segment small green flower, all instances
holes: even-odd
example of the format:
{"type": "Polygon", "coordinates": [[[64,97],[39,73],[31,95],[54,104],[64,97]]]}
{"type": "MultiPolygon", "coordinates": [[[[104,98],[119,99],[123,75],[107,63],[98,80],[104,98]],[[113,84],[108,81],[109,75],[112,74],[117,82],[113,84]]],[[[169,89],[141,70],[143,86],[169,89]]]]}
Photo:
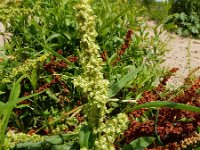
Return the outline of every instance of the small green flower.
{"type": "Polygon", "coordinates": [[[97,35],[97,33],[95,29],[95,20],[96,16],[94,16],[93,11],[90,5],[90,1],[88,0],[81,0],[80,3],[74,8],[78,11],[76,16],[78,21],[79,29],[81,35],[81,39],[80,43],[81,51],[79,55],[80,57],[80,63],[82,67],[83,72],[81,76],[77,77],[73,82],[76,87],[80,87],[82,89],[83,93],[87,94],[88,100],[88,104],[89,105],[84,108],[85,115],[87,116],[88,120],[88,124],[94,127],[95,128],[102,122],[106,112],[106,106],[105,108],[106,103],[108,100],[108,88],[109,82],[103,78],[102,68],[103,62],[101,58],[100,57],[99,50],[99,46],[95,43],[95,39],[97,35]]]}
{"type": "Polygon", "coordinates": [[[104,79],[102,71],[104,64],[100,56],[99,51],[99,46],[95,43],[95,39],[97,35],[95,28],[95,20],[96,16],[94,16],[90,5],[89,0],[80,0],[80,2],[75,8],[77,11],[77,15],[76,15],[79,27],[79,30],[81,35],[81,39],[80,43],[81,51],[79,55],[80,61],[82,68],[82,74],[76,78],[73,82],[75,87],[81,88],[83,93],[87,95],[88,101],[87,105],[84,108],[84,113],[87,118],[88,124],[93,127],[95,133],[97,133],[97,138],[95,142],[95,150],[115,150],[113,143],[116,137],[122,133],[127,127],[128,118],[125,114],[121,113],[116,117],[104,123],[106,114],[108,111],[106,107],[106,103],[108,102],[108,92],[109,80],[104,79]]]}

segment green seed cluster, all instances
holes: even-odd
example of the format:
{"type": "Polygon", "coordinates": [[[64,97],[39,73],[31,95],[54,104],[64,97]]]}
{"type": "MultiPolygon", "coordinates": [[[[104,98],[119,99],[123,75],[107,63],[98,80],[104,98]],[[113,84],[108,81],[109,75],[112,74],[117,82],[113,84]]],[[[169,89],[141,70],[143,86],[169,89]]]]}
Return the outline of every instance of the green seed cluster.
{"type": "Polygon", "coordinates": [[[100,133],[104,133],[104,135],[100,136],[100,138],[96,141],[95,142],[95,149],[100,150],[115,150],[113,143],[117,137],[118,136],[124,131],[127,127],[128,118],[126,114],[122,113],[121,113],[117,115],[118,116],[108,121],[104,124],[103,124],[98,128],[98,132],[100,133]]]}
{"type": "Polygon", "coordinates": [[[12,69],[11,74],[6,77],[2,79],[2,83],[8,83],[12,82],[12,79],[17,75],[21,73],[23,74],[27,74],[26,73],[34,68],[37,68],[39,64],[43,63],[48,59],[50,55],[49,53],[46,53],[44,54],[39,57],[35,59],[29,59],[24,62],[24,64],[18,67],[12,69]]]}
{"type": "Polygon", "coordinates": [[[108,88],[109,82],[103,78],[103,73],[101,72],[103,67],[103,62],[98,51],[99,47],[95,42],[95,39],[97,35],[97,33],[95,29],[95,18],[96,18],[93,13],[93,11],[90,5],[89,0],[81,0],[79,4],[74,7],[78,11],[76,16],[78,21],[79,29],[79,31],[81,35],[81,39],[80,46],[82,50],[80,53],[80,63],[82,67],[83,72],[81,76],[77,77],[73,82],[76,87],[80,87],[82,89],[83,93],[87,94],[88,100],[88,104],[84,109],[86,115],[88,119],[88,124],[95,128],[101,123],[103,122],[103,117],[105,116],[106,110],[106,103],[108,100],[108,88]]]}
{"type": "Polygon", "coordinates": [[[23,142],[33,141],[32,142],[44,141],[44,137],[41,136],[36,134],[28,135],[30,134],[19,133],[15,133],[12,131],[8,131],[6,135],[6,137],[4,141],[4,145],[3,145],[5,150],[8,150],[14,148],[16,144],[23,142]]]}
{"type": "Polygon", "coordinates": [[[97,134],[97,139],[95,142],[95,150],[104,150],[108,149],[110,150],[114,150],[113,143],[116,137],[122,133],[127,127],[128,118],[126,114],[122,113],[117,115],[117,117],[110,120],[104,123],[105,116],[108,111],[106,107],[106,103],[108,102],[108,90],[109,82],[103,78],[102,69],[104,65],[99,53],[99,46],[95,43],[95,39],[97,35],[95,28],[95,17],[92,9],[90,5],[90,0],[81,0],[75,8],[78,11],[76,16],[78,21],[79,31],[81,35],[81,39],[80,46],[82,50],[80,53],[80,63],[82,67],[82,75],[76,78],[73,82],[76,87],[80,87],[85,94],[86,94],[88,99],[88,103],[84,109],[86,116],[88,120],[88,124],[91,125],[97,134]]]}

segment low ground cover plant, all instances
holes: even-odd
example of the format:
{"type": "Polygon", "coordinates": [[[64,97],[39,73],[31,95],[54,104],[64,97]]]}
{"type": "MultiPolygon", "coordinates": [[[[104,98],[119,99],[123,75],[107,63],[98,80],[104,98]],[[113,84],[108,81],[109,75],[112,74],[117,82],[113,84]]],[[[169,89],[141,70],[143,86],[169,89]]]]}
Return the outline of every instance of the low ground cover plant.
{"type": "Polygon", "coordinates": [[[163,60],[163,55],[166,50],[165,45],[159,37],[163,30],[154,29],[154,36],[149,36],[145,19],[140,17],[144,9],[137,1],[112,1],[102,0],[98,1],[80,0],[71,0],[67,1],[61,0],[25,0],[18,3],[14,2],[5,2],[0,5],[1,10],[0,19],[6,25],[6,32],[2,33],[8,42],[1,48],[2,54],[0,58],[0,92],[1,96],[0,105],[0,150],[9,149],[93,149],[97,150],[116,149],[145,149],[183,148],[198,147],[199,141],[199,115],[200,111],[199,104],[199,80],[189,84],[180,91],[167,91],[165,87],[167,80],[176,70],[166,71],[158,67],[163,60]],[[176,139],[170,140],[173,135],[176,139]]]}
{"type": "Polygon", "coordinates": [[[179,35],[186,36],[192,35],[194,37],[199,38],[200,26],[200,20],[199,15],[200,17],[200,2],[197,0],[181,0],[179,1],[174,1],[170,10],[170,14],[173,15],[169,17],[168,22],[173,22],[177,27],[176,31],[179,35]]]}
{"type": "Polygon", "coordinates": [[[142,5],[143,3],[146,9],[146,13],[143,13],[151,20],[165,24],[164,25],[167,30],[176,32],[178,35],[185,36],[191,36],[195,38],[199,38],[200,22],[200,17],[199,19],[200,13],[200,4],[198,0],[170,0],[166,1],[148,0],[142,0],[142,5]]]}

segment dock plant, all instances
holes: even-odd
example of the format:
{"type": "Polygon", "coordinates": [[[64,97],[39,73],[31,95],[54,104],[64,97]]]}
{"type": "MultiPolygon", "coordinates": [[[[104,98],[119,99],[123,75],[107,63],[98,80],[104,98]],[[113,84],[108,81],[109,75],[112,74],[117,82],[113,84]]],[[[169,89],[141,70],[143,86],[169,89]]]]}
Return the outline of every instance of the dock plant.
{"type": "MultiPolygon", "coordinates": [[[[34,0],[10,0],[0,4],[0,21],[6,26],[6,31],[0,33],[4,37],[6,42],[4,46],[0,47],[0,150],[39,149],[45,149],[58,150],[62,149],[73,150],[110,150],[153,149],[157,150],[164,149],[192,149],[199,148],[200,142],[199,138],[200,128],[200,104],[199,100],[200,94],[200,79],[195,80],[189,75],[185,80],[184,85],[174,90],[167,87],[167,80],[179,69],[163,69],[159,66],[164,60],[163,56],[166,50],[166,41],[162,41],[160,37],[163,33],[163,28],[158,24],[154,27],[150,27],[145,16],[145,7],[135,0],[34,0]]],[[[191,74],[200,68],[196,68],[191,74]]],[[[156,6],[155,11],[159,12],[156,6]]]]}
{"type": "Polygon", "coordinates": [[[97,35],[95,28],[95,20],[96,16],[93,13],[93,11],[90,5],[90,0],[81,0],[79,4],[75,8],[77,11],[77,15],[76,15],[78,23],[81,36],[80,46],[81,50],[79,55],[80,59],[80,63],[82,68],[82,74],[73,81],[75,86],[82,89],[83,93],[87,95],[88,101],[84,109],[84,113],[88,121],[88,125],[92,127],[94,131],[97,135],[97,139],[95,143],[95,149],[99,150],[108,149],[115,149],[112,145],[117,135],[122,131],[126,129],[126,124],[128,120],[126,114],[119,114],[117,118],[111,120],[105,123],[105,117],[108,111],[106,107],[106,103],[108,102],[109,98],[108,99],[109,81],[104,79],[102,71],[104,63],[99,53],[99,46],[95,43],[95,39],[97,35]],[[103,136],[102,133],[106,133],[103,136]]]}

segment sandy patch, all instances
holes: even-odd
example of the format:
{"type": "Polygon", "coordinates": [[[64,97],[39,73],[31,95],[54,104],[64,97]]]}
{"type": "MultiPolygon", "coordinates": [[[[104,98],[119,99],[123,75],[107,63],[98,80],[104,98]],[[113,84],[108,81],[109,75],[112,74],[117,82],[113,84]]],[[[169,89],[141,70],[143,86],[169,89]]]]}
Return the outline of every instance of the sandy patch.
{"type": "MultiPolygon", "coordinates": [[[[177,35],[173,35],[173,38],[171,38],[167,46],[170,51],[167,53],[166,54],[165,58],[166,60],[163,65],[163,66],[171,68],[176,67],[177,67],[180,69],[177,73],[172,79],[176,86],[177,85],[181,85],[185,77],[186,78],[188,76],[189,72],[200,66],[200,40],[197,40],[188,38],[184,38],[177,35]]],[[[198,70],[195,74],[196,76],[200,76],[200,70],[198,70]]]]}
{"type": "MultiPolygon", "coordinates": [[[[177,87],[183,84],[184,79],[186,78],[191,71],[198,67],[200,67],[200,40],[189,38],[179,36],[175,34],[164,31],[161,35],[160,37],[162,41],[168,41],[167,44],[167,48],[169,51],[165,54],[165,58],[164,56],[165,61],[162,65],[162,67],[167,68],[179,68],[179,71],[172,77],[171,78],[168,83],[169,86],[177,87]]],[[[150,21],[146,23],[148,24],[149,28],[148,32],[150,32],[150,35],[153,35],[152,29],[156,26],[154,22],[150,21]]],[[[197,77],[200,76],[200,69],[193,74],[197,76],[197,77]]],[[[157,29],[159,30],[163,27],[161,26],[157,29]]]]}
{"type": "MultiPolygon", "coordinates": [[[[0,46],[3,46],[4,44],[4,39],[2,35],[0,33],[0,46]]],[[[5,32],[5,28],[3,24],[0,22],[0,32],[5,32]]]]}

